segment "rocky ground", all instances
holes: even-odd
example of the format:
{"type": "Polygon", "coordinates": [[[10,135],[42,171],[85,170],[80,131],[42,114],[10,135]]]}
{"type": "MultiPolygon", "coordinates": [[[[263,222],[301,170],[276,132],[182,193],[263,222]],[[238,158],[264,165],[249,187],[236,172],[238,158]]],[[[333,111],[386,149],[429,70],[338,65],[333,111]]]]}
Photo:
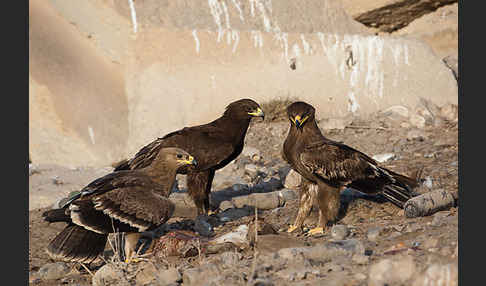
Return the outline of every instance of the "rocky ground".
{"type": "MultiPolygon", "coordinates": [[[[107,245],[104,258],[87,266],[52,261],[45,252],[46,244],[65,226],[42,221],[41,214],[64,195],[87,184],[92,180],[109,172],[113,168],[67,168],[62,166],[30,164],[29,261],[30,285],[302,285],[440,285],[427,283],[445,281],[445,285],[457,285],[458,241],[458,203],[424,217],[407,218],[402,210],[378,197],[364,196],[352,190],[345,190],[341,195],[342,207],[338,223],[319,237],[308,237],[306,231],[317,223],[317,211],[313,209],[303,232],[288,234],[286,230],[295,218],[298,208],[296,179],[280,156],[282,145],[288,131],[289,123],[281,119],[278,106],[270,103],[262,108],[269,111],[265,122],[253,122],[247,135],[243,154],[223,169],[217,172],[213,185],[211,203],[218,212],[209,218],[195,220],[195,213],[185,192],[184,176],[178,175],[178,189],[170,196],[177,206],[176,214],[169,222],[176,230],[160,239],[162,250],[144,258],[141,262],[128,264],[117,261],[113,256],[111,246],[107,245]],[[255,205],[258,210],[255,224],[255,205]]],[[[398,105],[374,115],[324,120],[318,123],[325,135],[332,139],[343,142],[381,161],[382,165],[397,172],[408,174],[423,167],[421,194],[441,189],[458,199],[458,139],[457,106],[449,105],[439,107],[425,101],[413,110],[398,105]]]]}

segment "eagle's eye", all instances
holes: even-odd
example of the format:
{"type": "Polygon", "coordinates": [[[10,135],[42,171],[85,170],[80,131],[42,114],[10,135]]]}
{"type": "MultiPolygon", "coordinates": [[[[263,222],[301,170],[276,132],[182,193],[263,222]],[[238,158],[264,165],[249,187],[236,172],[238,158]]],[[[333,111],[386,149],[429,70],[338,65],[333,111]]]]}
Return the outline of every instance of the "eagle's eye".
{"type": "Polygon", "coordinates": [[[180,159],[184,156],[182,154],[178,154],[176,155],[178,159],[180,159]]]}

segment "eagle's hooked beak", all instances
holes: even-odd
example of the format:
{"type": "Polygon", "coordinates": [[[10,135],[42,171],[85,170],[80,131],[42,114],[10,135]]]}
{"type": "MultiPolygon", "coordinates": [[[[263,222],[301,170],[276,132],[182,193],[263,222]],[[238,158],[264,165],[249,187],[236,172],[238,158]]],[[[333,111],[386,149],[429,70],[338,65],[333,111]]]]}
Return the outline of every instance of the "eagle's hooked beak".
{"type": "Polygon", "coordinates": [[[188,165],[192,165],[196,166],[197,165],[197,161],[196,160],[193,156],[188,156],[190,157],[186,160],[179,160],[179,161],[188,165]]]}
{"type": "Polygon", "coordinates": [[[296,117],[291,120],[293,121],[297,128],[301,128],[306,120],[307,120],[309,116],[306,116],[303,118],[302,119],[300,115],[296,115],[298,116],[294,116],[296,117]]]}
{"type": "Polygon", "coordinates": [[[255,117],[262,117],[263,121],[264,119],[264,115],[265,117],[264,113],[261,108],[257,108],[257,110],[253,112],[249,112],[248,114],[255,117]]]}

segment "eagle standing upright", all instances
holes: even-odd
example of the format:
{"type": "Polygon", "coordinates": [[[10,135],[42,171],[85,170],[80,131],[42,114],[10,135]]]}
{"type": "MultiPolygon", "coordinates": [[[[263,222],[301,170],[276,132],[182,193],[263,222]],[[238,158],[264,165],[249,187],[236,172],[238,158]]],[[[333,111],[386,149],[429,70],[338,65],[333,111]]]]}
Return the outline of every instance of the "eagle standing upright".
{"type": "MultiPolygon", "coordinates": [[[[158,154],[151,165],[137,170],[121,171],[113,172],[95,180],[78,192],[75,192],[61,201],[60,208],[47,211],[43,213],[44,219],[50,222],[65,222],[69,224],[48,244],[47,251],[51,258],[58,260],[81,262],[90,262],[96,259],[99,254],[103,252],[109,233],[119,232],[136,233],[141,232],[147,235],[150,240],[153,230],[167,221],[171,216],[174,210],[174,205],[168,198],[174,184],[176,175],[179,169],[188,165],[195,165],[196,161],[190,154],[179,148],[163,148],[158,154]]],[[[133,249],[136,247],[130,246],[126,249],[133,249]]]]}
{"type": "Polygon", "coordinates": [[[155,156],[162,147],[178,147],[186,150],[197,158],[198,162],[197,167],[181,172],[187,174],[187,183],[188,193],[191,197],[196,205],[198,214],[208,214],[210,210],[209,207],[209,195],[215,171],[225,166],[237,157],[243,150],[245,136],[252,117],[264,117],[264,114],[260,106],[254,101],[250,99],[240,99],[229,104],[221,117],[207,124],[189,127],[170,133],[160,138],[156,139],[144,147],[131,159],[118,165],[114,170],[125,170],[142,168],[151,164],[155,156]]]}
{"type": "Polygon", "coordinates": [[[377,162],[365,154],[346,145],[329,139],[323,136],[315,120],[315,108],[308,104],[300,101],[293,103],[287,107],[287,114],[290,121],[290,130],[284,143],[282,155],[284,160],[290,164],[292,168],[302,176],[299,210],[294,224],[289,228],[288,233],[301,227],[312,206],[312,200],[316,198],[319,208],[319,222],[317,227],[309,231],[309,234],[323,233],[328,222],[335,222],[340,206],[340,191],[346,187],[352,188],[364,193],[371,194],[381,193],[388,200],[401,207],[409,199],[414,196],[413,189],[418,186],[417,180],[393,172],[385,168],[378,166],[377,162]]]}

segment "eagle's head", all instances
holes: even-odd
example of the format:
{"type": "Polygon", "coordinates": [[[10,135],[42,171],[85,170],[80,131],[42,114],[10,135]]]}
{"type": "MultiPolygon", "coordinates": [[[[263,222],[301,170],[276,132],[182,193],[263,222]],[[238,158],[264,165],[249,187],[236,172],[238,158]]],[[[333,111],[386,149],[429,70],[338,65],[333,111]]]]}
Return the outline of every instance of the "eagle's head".
{"type": "Polygon", "coordinates": [[[196,166],[197,162],[194,157],[184,150],[179,148],[173,147],[169,147],[167,148],[162,148],[159,152],[154,162],[156,164],[161,164],[168,165],[178,170],[183,167],[190,165],[191,166],[196,166]]]}
{"type": "Polygon", "coordinates": [[[262,117],[264,120],[264,113],[262,109],[258,103],[251,99],[240,99],[229,104],[226,108],[225,115],[236,119],[250,119],[253,117],[262,117]]]}
{"type": "Polygon", "coordinates": [[[303,126],[308,122],[313,121],[315,118],[315,108],[310,105],[304,102],[300,101],[290,104],[287,108],[287,114],[291,124],[295,125],[298,129],[302,130],[303,126]]]}

